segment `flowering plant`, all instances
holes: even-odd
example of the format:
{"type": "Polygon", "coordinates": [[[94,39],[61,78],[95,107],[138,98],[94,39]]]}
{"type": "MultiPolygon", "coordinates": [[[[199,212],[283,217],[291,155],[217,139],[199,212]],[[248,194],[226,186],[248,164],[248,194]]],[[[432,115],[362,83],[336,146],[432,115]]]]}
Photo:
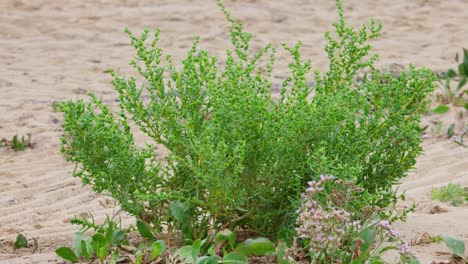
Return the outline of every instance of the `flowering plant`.
{"type": "Polygon", "coordinates": [[[320,180],[308,182],[309,187],[303,197],[303,203],[298,211],[299,215],[297,221],[298,226],[296,230],[299,238],[303,243],[303,248],[312,263],[351,263],[355,264],[366,263],[385,263],[381,257],[386,251],[397,250],[399,257],[399,263],[418,263],[417,259],[400,236],[387,220],[381,220],[375,215],[368,215],[366,219],[358,219],[357,215],[345,209],[353,199],[358,199],[363,190],[352,183],[336,179],[332,176],[321,176],[320,180]],[[325,190],[334,188],[335,194],[325,201],[321,196],[325,190]],[[342,199],[336,200],[337,194],[341,194],[342,199]]]}

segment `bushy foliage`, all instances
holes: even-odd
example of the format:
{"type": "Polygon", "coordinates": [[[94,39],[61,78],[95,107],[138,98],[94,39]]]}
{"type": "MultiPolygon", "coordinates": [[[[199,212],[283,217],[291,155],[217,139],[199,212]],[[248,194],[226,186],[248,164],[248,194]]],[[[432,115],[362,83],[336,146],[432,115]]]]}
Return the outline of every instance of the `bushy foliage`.
{"type": "Polygon", "coordinates": [[[74,175],[79,177],[97,192],[107,192],[121,203],[122,208],[152,226],[154,232],[163,232],[162,227],[181,230],[186,238],[193,239],[202,238],[212,229],[243,227],[265,235],[272,235],[282,229],[292,230],[295,222],[295,211],[308,182],[324,174],[330,174],[344,180],[350,180],[363,189],[362,200],[354,202],[352,210],[356,212],[369,205],[383,208],[395,201],[396,197],[392,188],[415,163],[415,159],[421,151],[419,116],[426,108],[426,96],[433,88],[434,77],[429,70],[412,68],[397,78],[373,71],[370,78],[358,85],[354,82],[355,75],[364,68],[372,68],[376,56],[369,56],[370,46],[367,41],[380,35],[381,26],[372,21],[357,31],[345,25],[341,1],[337,1],[339,19],[334,25],[336,33],[326,33],[328,43],[325,48],[330,62],[330,69],[322,74],[316,71],[310,82],[311,61],[302,59],[300,51],[301,41],[291,48],[283,43],[283,48],[291,54],[290,75],[283,82],[279,101],[272,98],[270,79],[275,59],[275,48],[270,43],[253,55],[249,50],[249,42],[252,36],[244,31],[242,24],[233,20],[219,0],[219,4],[231,25],[230,34],[234,49],[227,51],[227,59],[220,68],[217,57],[198,47],[198,37],[179,68],[175,66],[170,55],[166,56],[158,45],[159,30],[150,41],[150,31],[146,30],[138,37],[127,31],[136,50],[136,59],[131,62],[143,79],[122,77],[112,70],[113,84],[120,96],[120,113],[114,114],[94,95],[88,104],[81,100],[62,103],[61,108],[65,118],[62,150],[67,159],[78,164],[74,175]],[[136,147],[130,128],[131,121],[153,140],[143,149],[136,147]],[[163,146],[170,152],[162,163],[156,160],[155,145],[163,146]],[[267,64],[266,71],[259,67],[260,63],[267,64]]]}

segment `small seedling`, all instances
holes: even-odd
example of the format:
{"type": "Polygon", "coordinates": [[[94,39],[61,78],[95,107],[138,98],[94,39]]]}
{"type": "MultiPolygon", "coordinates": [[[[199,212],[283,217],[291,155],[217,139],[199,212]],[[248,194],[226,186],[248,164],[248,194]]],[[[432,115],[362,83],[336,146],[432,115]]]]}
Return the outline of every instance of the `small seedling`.
{"type": "Polygon", "coordinates": [[[31,134],[27,134],[27,137],[22,136],[20,140],[19,135],[15,135],[12,139],[13,140],[9,140],[5,138],[4,138],[0,140],[0,147],[6,146],[10,146],[12,148],[16,151],[22,151],[26,149],[27,148],[31,148],[33,145],[31,141],[31,134]]]}
{"type": "Polygon", "coordinates": [[[60,102],[54,101],[51,103],[51,106],[54,111],[55,112],[59,112],[60,110],[60,102]]]}
{"type": "Polygon", "coordinates": [[[463,48],[463,60],[460,62],[458,52],[454,58],[457,64],[457,69],[452,68],[445,72],[439,73],[439,81],[441,85],[444,89],[444,93],[438,95],[438,101],[448,103],[448,102],[452,103],[457,106],[463,106],[466,108],[467,103],[466,96],[468,90],[463,89],[468,81],[468,50],[463,48]],[[456,82],[456,86],[454,89],[451,85],[456,82]]]}
{"type": "Polygon", "coordinates": [[[16,240],[13,246],[13,249],[16,250],[22,248],[28,248],[28,242],[26,237],[22,234],[18,234],[16,238],[16,240]]]}

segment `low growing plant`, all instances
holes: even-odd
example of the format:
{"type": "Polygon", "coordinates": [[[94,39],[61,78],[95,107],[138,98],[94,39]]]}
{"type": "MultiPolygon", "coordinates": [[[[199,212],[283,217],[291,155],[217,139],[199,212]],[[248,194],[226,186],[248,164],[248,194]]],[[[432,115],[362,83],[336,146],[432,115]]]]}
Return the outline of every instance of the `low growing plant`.
{"type": "Polygon", "coordinates": [[[463,48],[463,58],[460,59],[458,52],[455,57],[457,65],[456,69],[451,68],[447,71],[441,73],[439,76],[440,77],[439,82],[443,88],[443,93],[438,95],[439,101],[452,103],[458,106],[463,106],[468,110],[468,102],[467,97],[468,93],[468,89],[463,89],[468,81],[468,50],[463,48]],[[455,88],[453,85],[455,82],[455,88]]]}
{"type": "Polygon", "coordinates": [[[1,140],[0,141],[0,147],[5,146],[9,146],[16,151],[23,151],[27,148],[29,148],[33,147],[33,145],[31,141],[31,134],[27,134],[27,135],[26,139],[23,135],[21,138],[17,135],[13,136],[14,137],[10,140],[4,138],[1,140]]]}
{"type": "Polygon", "coordinates": [[[468,202],[468,187],[464,187],[458,184],[449,183],[447,186],[432,189],[430,195],[433,200],[438,200],[444,202],[448,202],[452,205],[454,206],[458,206],[463,205],[468,202]]]}
{"type": "Polygon", "coordinates": [[[283,49],[291,55],[290,74],[283,82],[279,100],[272,99],[271,78],[277,50],[271,43],[253,54],[248,48],[252,35],[244,31],[243,25],[232,18],[222,3],[217,1],[231,26],[230,31],[233,49],[227,51],[227,60],[219,67],[217,57],[200,48],[197,37],[180,68],[176,66],[170,55],[164,55],[158,44],[160,34],[158,30],[151,36],[147,29],[139,37],[127,30],[137,55],[131,64],[140,74],[140,78],[120,76],[117,72],[111,71],[114,87],[119,94],[120,112],[114,113],[93,94],[88,102],[80,100],[62,103],[60,109],[64,114],[64,135],[62,139],[62,152],[69,161],[76,163],[75,175],[99,193],[104,192],[113,196],[125,210],[147,225],[154,237],[164,232],[175,234],[180,231],[187,243],[205,238],[210,232],[241,227],[267,237],[279,236],[290,240],[293,234],[297,207],[308,182],[330,173],[363,189],[362,196],[346,209],[358,216],[366,207],[385,208],[398,199],[392,187],[414,166],[416,157],[421,153],[419,120],[427,105],[426,96],[433,88],[434,76],[430,70],[412,67],[395,78],[389,74],[373,71],[373,63],[378,56],[369,54],[371,47],[367,42],[380,36],[381,26],[373,21],[357,30],[346,26],[341,1],[337,1],[339,20],[333,24],[336,32],[324,34],[329,41],[325,48],[331,66],[326,73],[313,72],[314,87],[310,86],[311,61],[303,59],[300,52],[301,41],[292,47],[282,44],[283,49]],[[137,146],[129,124],[136,124],[152,141],[142,148],[137,146]],[[372,76],[357,86],[353,78],[364,68],[372,69],[372,76]],[[169,153],[162,162],[157,160],[156,146],[165,148],[169,153]]]}
{"type": "Polygon", "coordinates": [[[90,221],[83,217],[82,219],[75,218],[70,221],[74,224],[81,225],[81,230],[73,235],[73,248],[67,247],[62,247],[56,250],[56,254],[62,258],[71,262],[75,263],[82,259],[88,262],[92,259],[98,259],[100,263],[116,263],[122,259],[119,254],[119,250],[118,246],[128,245],[127,236],[131,229],[122,229],[120,221],[114,221],[107,217],[104,223],[100,225],[96,224],[92,215],[90,221]],[[93,235],[89,236],[86,232],[93,229],[93,235]],[[110,261],[106,262],[109,258],[110,256],[110,261]]]}

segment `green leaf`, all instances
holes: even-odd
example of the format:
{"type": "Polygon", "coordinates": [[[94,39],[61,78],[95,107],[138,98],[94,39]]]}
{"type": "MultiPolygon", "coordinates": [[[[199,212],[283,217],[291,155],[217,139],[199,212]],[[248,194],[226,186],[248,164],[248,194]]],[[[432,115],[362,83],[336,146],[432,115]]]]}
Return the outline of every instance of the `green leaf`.
{"type": "Polygon", "coordinates": [[[152,260],[154,260],[162,253],[160,252],[165,252],[166,248],[166,244],[164,241],[160,240],[156,241],[151,245],[151,256],[152,260]]]}
{"type": "Polygon", "coordinates": [[[454,134],[455,128],[455,124],[451,124],[447,130],[447,135],[446,133],[447,138],[449,138],[453,136],[454,134]]]}
{"type": "Polygon", "coordinates": [[[102,264],[107,257],[109,249],[109,244],[105,244],[104,246],[100,247],[98,253],[97,251],[97,256],[98,256],[102,264]]]}
{"type": "Polygon", "coordinates": [[[368,262],[371,264],[385,264],[385,263],[381,257],[379,256],[375,256],[368,262]]]}
{"type": "Polygon", "coordinates": [[[445,77],[446,77],[450,79],[455,77],[456,75],[457,77],[457,74],[455,70],[454,69],[450,69],[445,73],[445,77]]]}
{"type": "Polygon", "coordinates": [[[362,252],[366,252],[371,249],[371,246],[373,243],[377,234],[373,226],[369,226],[360,233],[359,236],[364,242],[361,246],[361,250],[362,252]]]}
{"type": "Polygon", "coordinates": [[[139,249],[135,254],[136,260],[136,264],[142,264],[143,257],[143,253],[141,249],[139,249]]]}
{"type": "Polygon", "coordinates": [[[180,260],[184,260],[189,263],[194,263],[192,252],[193,250],[191,245],[187,245],[182,247],[177,250],[176,255],[180,257],[179,258],[180,260]]]}
{"type": "Polygon", "coordinates": [[[151,231],[150,227],[145,223],[139,220],[137,222],[137,228],[141,236],[149,240],[149,241],[153,241],[154,239],[153,233],[151,231]]]}
{"type": "Polygon", "coordinates": [[[207,253],[210,255],[215,255],[216,254],[214,245],[212,245],[208,248],[207,253]]]}
{"type": "Polygon", "coordinates": [[[201,256],[203,257],[198,258],[196,262],[196,264],[218,264],[218,260],[216,256],[201,256]]]}
{"type": "Polygon", "coordinates": [[[71,248],[67,247],[59,247],[55,252],[56,254],[65,260],[69,261],[73,263],[77,263],[77,257],[76,255],[71,248]]]}
{"type": "Polygon", "coordinates": [[[78,232],[74,233],[72,241],[73,247],[77,253],[78,257],[84,257],[88,260],[94,253],[94,251],[91,244],[92,238],[89,236],[81,232],[78,232]]]}
{"type": "Polygon", "coordinates": [[[463,66],[464,64],[464,73],[463,75],[460,71],[460,75],[467,77],[468,77],[468,51],[467,49],[463,49],[464,53],[463,66]]]}
{"type": "Polygon", "coordinates": [[[170,203],[169,207],[172,215],[176,221],[182,225],[182,230],[184,234],[185,238],[191,238],[192,236],[190,230],[190,218],[186,210],[188,209],[179,201],[174,201],[170,203]]]}
{"type": "Polygon", "coordinates": [[[101,233],[96,233],[96,234],[92,236],[92,240],[91,244],[96,255],[101,259],[107,255],[108,246],[108,242],[104,235],[100,234],[101,233]]]}
{"type": "Polygon", "coordinates": [[[235,233],[227,229],[224,229],[216,234],[215,241],[215,245],[219,245],[221,243],[225,241],[229,241],[230,245],[233,246],[235,238],[235,233]]]}
{"type": "Polygon", "coordinates": [[[275,248],[274,244],[269,240],[265,238],[258,238],[254,239],[248,239],[237,246],[236,251],[247,257],[253,255],[262,256],[267,254],[274,253],[276,249],[275,248]]]}
{"type": "Polygon", "coordinates": [[[171,213],[171,214],[174,218],[174,219],[180,223],[185,224],[190,224],[188,223],[189,219],[188,215],[186,212],[186,207],[179,201],[172,201],[169,206],[171,213]]]}
{"type": "Polygon", "coordinates": [[[459,61],[459,57],[458,53],[456,53],[455,60],[458,64],[459,61]]]}
{"type": "Polygon", "coordinates": [[[194,261],[196,261],[200,253],[201,247],[201,240],[197,239],[197,240],[193,242],[192,247],[192,257],[194,261]]]}
{"type": "Polygon", "coordinates": [[[245,256],[235,252],[231,252],[224,256],[224,257],[221,263],[225,263],[240,264],[248,264],[248,258],[245,256]]]}
{"type": "Polygon", "coordinates": [[[88,261],[89,261],[93,252],[92,251],[92,246],[91,248],[91,252],[89,252],[87,242],[85,240],[81,240],[81,245],[80,249],[81,251],[81,255],[79,252],[78,256],[82,256],[88,261]]]}
{"type": "Polygon", "coordinates": [[[451,236],[445,235],[443,235],[441,236],[444,241],[446,245],[452,252],[454,254],[462,258],[464,258],[464,256],[465,246],[463,241],[457,238],[451,236]]]}
{"type": "Polygon", "coordinates": [[[431,111],[434,113],[439,114],[443,114],[448,112],[449,111],[449,107],[448,106],[444,104],[440,104],[440,105],[436,107],[436,108],[431,111]]]}
{"type": "Polygon", "coordinates": [[[113,253],[110,261],[110,264],[117,264],[119,261],[119,252],[117,248],[113,253]]]}
{"type": "Polygon", "coordinates": [[[468,79],[467,77],[463,77],[458,84],[457,87],[456,91],[458,91],[467,83],[468,79]]]}
{"type": "Polygon", "coordinates": [[[287,250],[288,249],[286,244],[282,239],[278,244],[276,248],[276,253],[278,261],[278,264],[287,264],[289,263],[288,259],[287,250]]]}
{"type": "Polygon", "coordinates": [[[458,69],[460,77],[461,76],[468,76],[468,72],[466,72],[466,68],[464,64],[459,64],[458,69]]]}
{"type": "Polygon", "coordinates": [[[22,248],[26,248],[28,247],[28,243],[26,237],[24,235],[20,234],[18,234],[16,238],[16,240],[13,246],[13,248],[14,250],[22,248]]]}
{"type": "Polygon", "coordinates": [[[112,235],[112,239],[111,240],[113,245],[119,245],[123,243],[127,236],[127,233],[122,230],[115,230],[112,235]]]}

